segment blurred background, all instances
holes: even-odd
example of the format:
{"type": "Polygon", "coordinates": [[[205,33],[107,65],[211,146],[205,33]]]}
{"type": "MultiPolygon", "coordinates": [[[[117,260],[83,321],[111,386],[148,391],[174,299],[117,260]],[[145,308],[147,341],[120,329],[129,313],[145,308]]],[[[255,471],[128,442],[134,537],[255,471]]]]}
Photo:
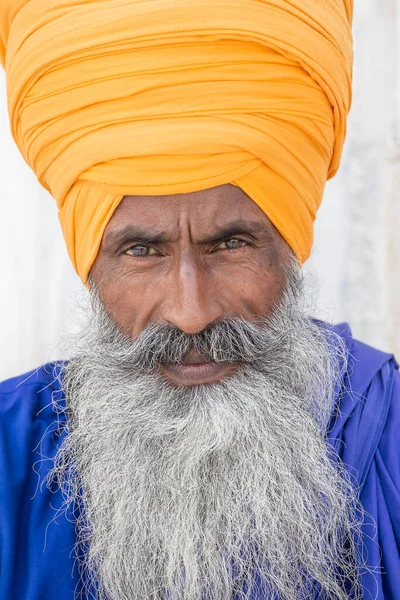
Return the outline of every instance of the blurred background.
{"type": "MultiPolygon", "coordinates": [[[[348,321],[355,337],[400,357],[400,26],[400,0],[355,0],[354,36],[355,41],[354,97],[342,166],[336,178],[328,182],[324,200],[317,219],[313,254],[305,267],[309,289],[316,299],[314,315],[333,322],[348,321]]],[[[0,380],[22,373],[50,360],[63,357],[59,344],[64,335],[77,329],[76,304],[84,302],[85,292],[69,261],[58,221],[55,202],[40,186],[18,152],[9,132],[4,73],[0,70],[0,271],[1,283],[0,306],[0,380]]]]}

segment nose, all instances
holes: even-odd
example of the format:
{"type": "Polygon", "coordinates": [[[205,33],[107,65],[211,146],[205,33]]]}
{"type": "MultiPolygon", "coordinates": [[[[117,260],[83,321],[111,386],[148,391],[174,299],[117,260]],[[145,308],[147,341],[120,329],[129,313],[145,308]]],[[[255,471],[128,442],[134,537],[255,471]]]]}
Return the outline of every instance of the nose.
{"type": "Polygon", "coordinates": [[[223,317],[224,312],[219,303],[217,295],[210,282],[210,278],[203,266],[192,259],[182,263],[167,283],[167,289],[164,299],[162,311],[162,317],[163,321],[175,326],[184,332],[190,334],[200,333],[205,328],[223,317]]]}

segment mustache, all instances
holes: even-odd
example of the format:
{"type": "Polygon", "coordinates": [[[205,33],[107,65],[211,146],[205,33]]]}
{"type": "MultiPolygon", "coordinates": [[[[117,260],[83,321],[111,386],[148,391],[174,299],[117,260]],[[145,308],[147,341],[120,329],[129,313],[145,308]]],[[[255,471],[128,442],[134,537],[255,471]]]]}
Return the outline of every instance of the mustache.
{"type": "Polygon", "coordinates": [[[135,369],[145,372],[153,372],[164,363],[181,363],[190,350],[195,350],[207,361],[238,363],[253,363],[266,358],[271,351],[276,354],[282,346],[287,335],[280,325],[278,330],[273,323],[273,319],[262,319],[256,324],[241,318],[223,319],[209,326],[199,333],[189,334],[172,325],[159,323],[148,326],[133,340],[117,328],[110,319],[104,316],[102,346],[107,357],[107,362],[110,367],[116,366],[121,369],[125,366],[130,369],[135,369]]]}

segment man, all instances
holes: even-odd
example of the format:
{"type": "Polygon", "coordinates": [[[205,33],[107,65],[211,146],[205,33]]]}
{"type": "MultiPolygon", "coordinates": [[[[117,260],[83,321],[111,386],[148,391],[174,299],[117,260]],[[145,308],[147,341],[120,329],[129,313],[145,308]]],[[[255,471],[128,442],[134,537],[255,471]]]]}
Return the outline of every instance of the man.
{"type": "Polygon", "coordinates": [[[0,51],[7,74],[11,128],[23,155],[58,202],[60,219],[73,264],[91,293],[92,309],[66,364],[46,366],[1,385],[1,598],[16,600],[88,598],[210,600],[327,598],[400,598],[400,456],[398,444],[400,380],[395,359],[354,340],[347,325],[333,327],[307,317],[300,267],[311,250],[313,222],[326,180],[339,166],[351,93],[351,0],[241,0],[206,3],[202,0],[139,1],[5,0],[0,9],[0,51]]]}

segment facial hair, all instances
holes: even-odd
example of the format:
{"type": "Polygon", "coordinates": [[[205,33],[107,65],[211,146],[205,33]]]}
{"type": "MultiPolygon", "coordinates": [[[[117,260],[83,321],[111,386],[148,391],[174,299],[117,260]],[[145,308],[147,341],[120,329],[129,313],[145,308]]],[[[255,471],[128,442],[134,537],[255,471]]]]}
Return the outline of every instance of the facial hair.
{"type": "Polygon", "coordinates": [[[293,261],[282,297],[271,315],[255,324],[239,318],[221,321],[193,336],[169,325],[157,324],[148,327],[134,340],[123,334],[106,312],[95,290],[91,292],[93,308],[87,325],[75,340],[73,356],[63,374],[67,413],[67,434],[57,456],[49,481],[58,483],[65,494],[65,508],[74,506],[82,578],[97,589],[97,599],[126,600],[221,600],[277,597],[287,600],[312,597],[312,589],[319,589],[319,598],[341,600],[360,597],[356,538],[360,531],[356,493],[339,459],[328,450],[327,430],[347,361],[344,341],[327,327],[308,318],[303,309],[303,283],[300,269],[293,261]],[[162,376],[158,367],[165,362],[179,362],[193,346],[210,360],[238,363],[237,372],[215,383],[186,387],[176,386],[162,376]]]}

